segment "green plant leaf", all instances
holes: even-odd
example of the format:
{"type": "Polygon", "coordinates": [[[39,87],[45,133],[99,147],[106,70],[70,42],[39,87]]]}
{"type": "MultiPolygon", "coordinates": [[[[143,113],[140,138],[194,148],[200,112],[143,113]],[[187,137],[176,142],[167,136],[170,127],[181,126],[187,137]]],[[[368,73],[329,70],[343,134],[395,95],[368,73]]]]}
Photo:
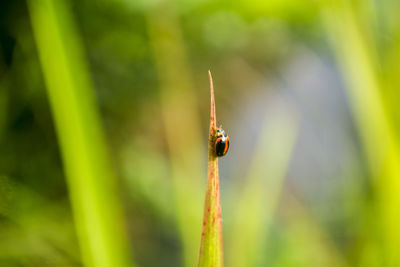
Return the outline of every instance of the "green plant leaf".
{"type": "Polygon", "coordinates": [[[55,123],[68,184],[70,198],[83,260],[85,266],[130,266],[130,257],[128,253],[127,236],[124,231],[121,207],[116,194],[116,187],[114,174],[109,159],[105,140],[89,74],[88,67],[70,9],[66,1],[58,0],[31,0],[28,4],[34,34],[36,41],[50,103],[55,123]]]}
{"type": "Polygon", "coordinates": [[[211,99],[211,108],[209,133],[208,156],[208,172],[206,192],[203,223],[202,236],[199,261],[199,267],[211,267],[209,266],[218,267],[223,266],[222,226],[219,181],[218,164],[218,159],[215,155],[213,149],[213,144],[216,131],[216,127],[215,104],[213,84],[211,73],[209,70],[209,75],[211,99]]]}

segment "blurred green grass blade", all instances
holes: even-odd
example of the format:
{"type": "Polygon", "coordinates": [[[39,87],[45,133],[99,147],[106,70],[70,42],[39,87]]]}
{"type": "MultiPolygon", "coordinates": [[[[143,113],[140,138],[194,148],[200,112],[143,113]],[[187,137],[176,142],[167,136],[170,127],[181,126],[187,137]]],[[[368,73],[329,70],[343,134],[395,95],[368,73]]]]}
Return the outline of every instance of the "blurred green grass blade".
{"type": "Polygon", "coordinates": [[[126,236],[124,230],[121,208],[116,193],[115,178],[109,162],[105,141],[89,75],[88,68],[69,7],[64,0],[33,0],[28,2],[34,34],[38,49],[51,106],[56,126],[68,182],[70,196],[83,259],[85,266],[130,266],[126,236]]]}
{"type": "MultiPolygon", "coordinates": [[[[369,158],[372,168],[379,168],[380,164],[380,160],[386,148],[385,139],[376,139],[389,133],[387,120],[381,100],[379,78],[376,72],[377,61],[375,56],[372,52],[372,47],[368,47],[358,26],[352,13],[345,6],[338,5],[325,11],[323,15],[324,21],[331,38],[338,60],[339,65],[348,84],[347,89],[348,96],[350,100],[352,110],[361,130],[361,135],[364,140],[369,158]],[[337,17],[341,17],[339,22],[337,17]]],[[[378,171],[375,169],[374,174],[378,171]]]]}
{"type": "MultiPolygon", "coordinates": [[[[368,159],[368,164],[374,177],[374,183],[378,198],[378,203],[381,214],[377,214],[381,220],[379,229],[383,243],[381,258],[389,266],[398,266],[400,262],[400,255],[398,251],[400,244],[400,218],[397,211],[400,206],[400,156],[399,141],[393,125],[394,120],[389,108],[383,100],[384,92],[394,92],[386,86],[395,86],[395,81],[383,80],[374,47],[370,36],[366,35],[365,25],[359,22],[356,9],[343,0],[327,6],[324,10],[323,17],[327,31],[330,36],[342,71],[347,83],[347,92],[361,135],[363,143],[368,159]]],[[[368,250],[364,257],[368,257],[368,250]]]]}
{"type": "Polygon", "coordinates": [[[204,177],[202,177],[202,163],[205,162],[202,155],[199,115],[197,109],[198,104],[191,71],[186,56],[186,49],[174,3],[166,1],[158,4],[148,10],[146,15],[151,47],[153,51],[160,87],[160,97],[161,109],[169,153],[171,168],[172,186],[177,223],[182,242],[184,266],[189,267],[195,266],[198,260],[198,251],[200,239],[203,200],[199,188],[204,188],[204,177]],[[190,141],[182,145],[182,140],[188,140],[188,128],[190,132],[190,141]]]}
{"type": "Polygon", "coordinates": [[[0,84],[0,141],[2,140],[6,124],[7,112],[9,97],[7,91],[5,87],[4,81],[1,81],[0,84]]]}
{"type": "Polygon", "coordinates": [[[398,16],[398,12],[400,9],[400,1],[394,1],[389,4],[385,6],[383,13],[388,15],[384,17],[387,27],[388,36],[392,36],[390,43],[385,51],[385,55],[387,60],[386,73],[387,73],[386,82],[386,91],[384,96],[388,106],[394,119],[395,127],[395,131],[399,140],[400,136],[400,110],[398,106],[398,100],[400,96],[400,77],[399,73],[400,67],[400,16],[398,16]]]}
{"type": "Polygon", "coordinates": [[[296,116],[288,112],[274,112],[272,116],[267,116],[260,137],[258,144],[256,145],[257,149],[253,156],[249,172],[243,182],[246,183],[241,190],[233,198],[230,202],[236,206],[233,208],[235,215],[231,232],[229,256],[230,257],[229,266],[260,266],[266,246],[265,241],[268,229],[273,219],[276,206],[278,201],[292,151],[297,136],[298,128],[298,122],[296,116]]]}
{"type": "Polygon", "coordinates": [[[198,267],[223,267],[222,227],[219,177],[218,164],[218,159],[215,155],[214,148],[214,143],[216,131],[215,101],[214,96],[213,81],[209,70],[210,91],[211,97],[210,128],[209,126],[208,156],[208,172],[204,211],[203,226],[198,267]]]}

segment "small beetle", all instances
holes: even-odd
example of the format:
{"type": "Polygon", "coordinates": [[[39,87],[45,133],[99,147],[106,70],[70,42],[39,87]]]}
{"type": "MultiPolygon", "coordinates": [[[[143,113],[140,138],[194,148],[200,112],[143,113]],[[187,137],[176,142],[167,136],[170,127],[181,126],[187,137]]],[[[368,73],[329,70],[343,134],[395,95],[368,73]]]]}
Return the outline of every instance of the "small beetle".
{"type": "Polygon", "coordinates": [[[230,140],[228,136],[222,128],[218,128],[216,134],[216,136],[214,146],[214,151],[216,156],[219,157],[224,156],[227,152],[229,148],[230,142],[230,140]]]}

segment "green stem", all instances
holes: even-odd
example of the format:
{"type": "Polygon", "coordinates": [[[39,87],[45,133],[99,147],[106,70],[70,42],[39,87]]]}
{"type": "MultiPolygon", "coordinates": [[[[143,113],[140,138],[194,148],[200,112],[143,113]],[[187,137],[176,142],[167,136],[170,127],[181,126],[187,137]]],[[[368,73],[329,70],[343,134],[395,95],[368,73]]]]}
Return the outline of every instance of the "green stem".
{"type": "Polygon", "coordinates": [[[33,28],[51,107],[55,122],[68,184],[70,197],[82,255],[85,266],[130,266],[126,236],[124,231],[121,208],[116,195],[115,178],[109,160],[104,135],[102,129],[87,65],[70,10],[66,2],[61,0],[29,0],[28,4],[33,28]]]}
{"type": "Polygon", "coordinates": [[[218,159],[215,155],[213,150],[215,137],[216,127],[215,105],[214,92],[211,73],[209,70],[209,75],[211,99],[211,109],[209,134],[208,157],[208,173],[204,212],[201,246],[200,249],[199,267],[219,267],[223,266],[222,226],[219,181],[218,164],[218,159]]]}

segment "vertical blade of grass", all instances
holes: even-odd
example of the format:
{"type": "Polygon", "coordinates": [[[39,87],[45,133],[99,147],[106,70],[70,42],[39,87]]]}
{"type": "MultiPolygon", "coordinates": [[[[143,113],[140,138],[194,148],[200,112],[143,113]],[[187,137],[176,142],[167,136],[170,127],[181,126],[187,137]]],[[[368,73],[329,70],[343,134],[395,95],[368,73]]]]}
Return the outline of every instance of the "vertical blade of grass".
{"type": "Polygon", "coordinates": [[[213,84],[211,73],[209,70],[210,92],[211,98],[210,128],[209,129],[208,160],[208,172],[203,221],[202,237],[200,250],[199,267],[218,267],[223,266],[222,226],[221,213],[219,179],[218,166],[218,159],[214,153],[214,144],[216,129],[215,102],[213,84]]]}
{"type": "Polygon", "coordinates": [[[234,225],[230,232],[232,236],[229,244],[230,248],[229,255],[230,260],[229,265],[238,267],[245,266],[260,266],[264,256],[266,246],[265,241],[267,237],[268,228],[272,222],[276,205],[277,205],[285,175],[297,134],[298,130],[298,122],[294,115],[281,112],[274,112],[273,115],[268,117],[268,128],[266,118],[261,132],[260,139],[257,145],[257,149],[253,157],[249,172],[244,180],[245,184],[238,194],[235,195],[231,202],[236,206],[233,209],[235,213],[234,225]]]}
{"type": "MultiPolygon", "coordinates": [[[[358,21],[354,7],[345,1],[340,1],[328,7],[323,14],[324,21],[336,52],[340,66],[347,83],[347,90],[350,101],[361,135],[372,173],[375,179],[373,180],[378,197],[378,203],[381,214],[376,218],[380,220],[379,237],[383,242],[381,258],[385,265],[396,266],[400,264],[400,255],[398,251],[400,244],[400,218],[397,211],[400,206],[400,150],[393,124],[393,120],[388,108],[382,99],[383,92],[387,91],[385,85],[390,86],[391,82],[384,83],[380,74],[378,61],[374,52],[373,46],[365,34],[365,30],[358,21]]],[[[370,253],[366,251],[363,256],[369,257],[370,253]]]]}
{"type": "Polygon", "coordinates": [[[116,193],[116,186],[113,172],[108,157],[105,141],[89,75],[88,67],[85,61],[83,52],[68,5],[62,0],[33,0],[28,3],[34,33],[51,106],[55,122],[68,183],[70,197],[83,259],[85,266],[129,266],[128,247],[123,225],[122,213],[116,193]]]}
{"type": "Polygon", "coordinates": [[[166,1],[148,9],[147,20],[148,31],[160,82],[160,92],[161,108],[170,158],[172,183],[177,224],[182,242],[184,266],[191,267],[195,265],[198,259],[198,245],[200,241],[199,231],[201,231],[202,199],[198,197],[199,191],[204,185],[201,175],[202,171],[201,142],[199,116],[197,110],[197,104],[192,79],[192,75],[185,51],[185,45],[173,1],[166,1]],[[188,139],[188,130],[190,134],[190,142],[183,141],[188,139]]]}
{"type": "Polygon", "coordinates": [[[0,85],[0,141],[2,139],[7,119],[8,97],[7,91],[5,87],[4,82],[1,82],[0,85]]]}

